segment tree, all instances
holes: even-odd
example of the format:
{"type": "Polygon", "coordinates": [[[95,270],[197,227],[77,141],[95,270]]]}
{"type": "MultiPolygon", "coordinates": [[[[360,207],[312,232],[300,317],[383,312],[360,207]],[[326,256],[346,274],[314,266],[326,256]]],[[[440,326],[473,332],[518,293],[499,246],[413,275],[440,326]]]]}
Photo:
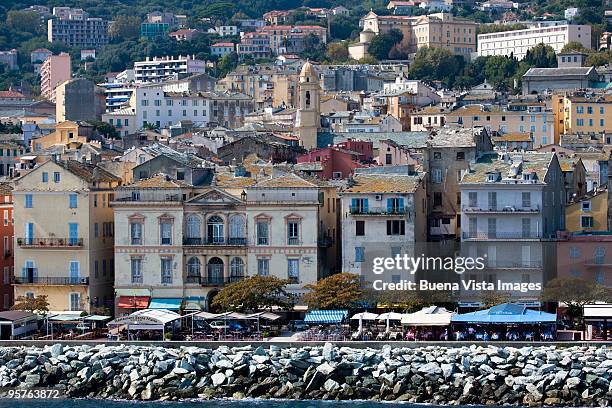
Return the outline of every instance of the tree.
{"type": "Polygon", "coordinates": [[[348,43],[344,41],[330,43],[327,47],[326,56],[329,60],[337,62],[342,62],[347,60],[349,56],[348,47],[348,43]]]}
{"type": "Polygon", "coordinates": [[[37,13],[33,12],[16,10],[12,10],[7,13],[6,21],[6,25],[12,30],[21,32],[34,33],[38,33],[41,26],[41,22],[40,18],[37,13]]]}
{"type": "Polygon", "coordinates": [[[112,138],[115,139],[119,138],[119,134],[116,128],[112,125],[106,122],[100,121],[94,120],[96,121],[88,121],[94,128],[96,130],[101,134],[108,138],[112,138]]]}
{"type": "Polygon", "coordinates": [[[226,286],[214,297],[213,306],[225,311],[255,311],[263,309],[268,309],[272,307],[279,307],[283,309],[289,308],[292,304],[291,300],[284,287],[290,282],[287,280],[283,280],[273,276],[253,276],[230,284],[226,286]]]}
{"type": "Polygon", "coordinates": [[[311,307],[317,309],[350,309],[355,307],[359,301],[363,299],[364,292],[362,288],[359,275],[348,273],[340,273],[328,277],[319,281],[315,284],[306,285],[306,289],[311,290],[304,297],[304,301],[311,307]]]}
{"type": "Polygon", "coordinates": [[[131,40],[138,39],[140,35],[140,19],[136,16],[121,15],[116,18],[111,24],[109,28],[109,35],[111,39],[118,40],[131,40]]]}
{"type": "Polygon", "coordinates": [[[409,72],[409,77],[429,82],[440,80],[449,88],[453,87],[456,77],[461,75],[465,66],[465,62],[463,57],[453,55],[450,50],[439,47],[422,47],[417,51],[413,63],[410,67],[409,72]]]}
{"type": "Polygon", "coordinates": [[[554,50],[551,46],[541,43],[527,51],[524,61],[532,67],[539,68],[552,68],[557,67],[557,60],[556,55],[554,50]]]}
{"type": "Polygon", "coordinates": [[[505,90],[511,85],[507,82],[515,75],[518,63],[515,59],[505,56],[498,55],[496,56],[489,56],[486,61],[484,68],[485,76],[488,81],[495,86],[496,89],[501,90],[505,90]]]}
{"type": "Polygon", "coordinates": [[[565,53],[573,51],[587,52],[590,51],[586,49],[582,43],[575,41],[571,41],[573,42],[569,42],[562,48],[561,53],[565,53]]]}
{"type": "Polygon", "coordinates": [[[302,57],[314,61],[321,61],[325,58],[326,45],[321,42],[320,38],[316,35],[311,33],[305,37],[304,42],[304,47],[305,49],[302,53],[302,57]]]}
{"type": "Polygon", "coordinates": [[[49,310],[49,303],[46,295],[41,295],[34,297],[24,296],[20,296],[16,299],[15,303],[11,308],[11,310],[18,310],[27,311],[33,313],[46,314],[49,310]]]}
{"type": "Polygon", "coordinates": [[[496,305],[510,302],[511,298],[511,294],[507,292],[493,291],[486,291],[482,293],[480,300],[483,305],[481,309],[487,309],[496,305]]]}
{"type": "Polygon", "coordinates": [[[235,52],[231,52],[233,53],[227,54],[220,58],[217,64],[217,77],[221,78],[236,68],[238,64],[238,56],[235,52]]]}
{"type": "Polygon", "coordinates": [[[379,60],[389,59],[389,54],[391,50],[395,44],[399,44],[403,40],[403,35],[401,31],[397,29],[392,29],[387,33],[385,33],[374,36],[368,48],[368,53],[373,56],[379,60]]]}

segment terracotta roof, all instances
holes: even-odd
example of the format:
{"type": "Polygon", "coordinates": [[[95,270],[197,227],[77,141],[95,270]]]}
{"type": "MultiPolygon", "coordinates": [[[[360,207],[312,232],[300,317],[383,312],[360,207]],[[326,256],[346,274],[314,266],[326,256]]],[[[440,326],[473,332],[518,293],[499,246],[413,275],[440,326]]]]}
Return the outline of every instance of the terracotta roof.
{"type": "Polygon", "coordinates": [[[234,172],[228,171],[220,171],[215,174],[213,184],[218,187],[231,188],[244,188],[253,186],[256,184],[256,180],[251,177],[247,177],[235,176],[234,172]]]}
{"type": "Polygon", "coordinates": [[[269,178],[259,182],[256,185],[256,187],[272,188],[311,188],[316,187],[316,185],[292,173],[286,173],[278,177],[272,176],[269,178]]]}
{"type": "Polygon", "coordinates": [[[0,91],[0,98],[26,98],[24,97],[26,96],[19,92],[10,90],[6,90],[8,91],[0,91]]]}
{"type": "Polygon", "coordinates": [[[151,188],[155,189],[160,188],[164,189],[169,188],[181,188],[192,187],[189,184],[179,180],[175,180],[163,173],[159,173],[149,178],[139,180],[126,187],[135,188],[151,188]]]}
{"type": "Polygon", "coordinates": [[[529,142],[531,141],[531,137],[529,133],[525,133],[516,132],[512,133],[509,133],[503,134],[499,136],[494,137],[493,140],[497,142],[499,141],[514,142],[529,142]]]}
{"type": "Polygon", "coordinates": [[[216,43],[210,46],[213,47],[234,47],[234,43],[230,42],[219,42],[221,43],[216,43]]]}
{"type": "Polygon", "coordinates": [[[421,182],[423,175],[389,174],[356,174],[354,178],[354,183],[343,190],[346,193],[414,193],[421,182]]]}
{"type": "Polygon", "coordinates": [[[57,162],[56,164],[77,176],[89,182],[110,181],[121,181],[122,179],[97,166],[72,160],[70,160],[63,162],[57,162]]]}
{"type": "Polygon", "coordinates": [[[574,171],[576,165],[579,159],[573,158],[559,158],[559,163],[562,171],[565,172],[570,172],[574,171]]]}
{"type": "Polygon", "coordinates": [[[7,195],[11,195],[12,193],[13,188],[13,184],[9,182],[0,182],[0,195],[6,196],[7,195]]]}

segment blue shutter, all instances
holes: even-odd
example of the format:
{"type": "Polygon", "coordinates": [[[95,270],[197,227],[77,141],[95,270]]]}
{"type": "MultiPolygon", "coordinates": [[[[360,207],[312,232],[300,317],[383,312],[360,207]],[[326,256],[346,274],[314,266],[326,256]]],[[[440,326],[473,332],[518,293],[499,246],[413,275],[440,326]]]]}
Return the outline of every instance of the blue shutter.
{"type": "Polygon", "coordinates": [[[364,199],[363,200],[363,209],[364,213],[368,213],[368,199],[366,198],[364,199]]]}
{"type": "Polygon", "coordinates": [[[70,261],[69,265],[70,279],[71,283],[75,284],[78,283],[79,279],[80,271],[80,265],[78,261],[70,261]]]}
{"type": "Polygon", "coordinates": [[[352,198],[351,203],[351,212],[354,212],[357,206],[357,200],[356,198],[352,198]]]}
{"type": "Polygon", "coordinates": [[[69,207],[72,208],[77,208],[77,195],[75,194],[70,194],[69,197],[69,207]]]}
{"type": "Polygon", "coordinates": [[[388,198],[387,201],[387,213],[391,213],[393,210],[393,200],[392,198],[388,198]]]}
{"type": "Polygon", "coordinates": [[[26,244],[31,245],[33,241],[33,234],[34,224],[32,223],[27,223],[26,226],[26,244]]]}
{"type": "Polygon", "coordinates": [[[76,223],[69,223],[69,236],[70,244],[72,245],[76,245],[78,240],[78,224],[76,223]]]}
{"type": "Polygon", "coordinates": [[[401,215],[404,211],[404,199],[402,198],[397,199],[399,200],[399,211],[401,215]]]}

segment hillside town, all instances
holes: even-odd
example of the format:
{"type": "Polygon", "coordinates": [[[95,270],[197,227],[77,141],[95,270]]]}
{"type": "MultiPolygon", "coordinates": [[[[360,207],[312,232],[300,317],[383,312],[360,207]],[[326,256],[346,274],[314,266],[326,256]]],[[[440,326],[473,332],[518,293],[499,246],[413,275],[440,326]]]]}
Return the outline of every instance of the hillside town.
{"type": "MultiPolygon", "coordinates": [[[[612,1],[603,1],[602,24],[583,24],[588,12],[572,6],[561,14],[539,13],[530,2],[433,0],[392,1],[359,15],[344,5],[263,11],[257,18],[197,18],[168,9],[149,12],[145,17],[123,16],[111,21],[83,8],[34,6],[9,11],[8,25],[32,18],[48,44],[24,54],[22,48],[0,51],[0,185],[4,222],[1,227],[0,338],[31,336],[30,331],[15,331],[15,319],[23,319],[22,328],[35,327],[35,312],[45,310],[45,338],[60,334],[73,338],[83,329],[151,313],[163,326],[188,316],[194,337],[194,313],[205,319],[247,319],[220,307],[235,285],[257,277],[277,277],[291,305],[251,311],[248,319],[269,321],[337,323],[351,316],[320,313],[343,309],[383,316],[387,328],[367,334],[364,323],[378,318],[360,314],[358,331],[333,329],[334,338],[394,338],[392,319],[405,324],[402,316],[388,317],[415,304],[445,306],[428,312],[463,326],[455,338],[550,339],[558,329],[589,340],[609,340],[612,312],[612,1]],[[545,328],[475,331],[462,316],[501,306],[504,314],[548,313],[545,328]],[[338,276],[353,277],[363,288],[384,286],[384,297],[362,295],[354,307],[329,307],[315,296],[325,282],[338,276]],[[387,263],[381,275],[372,269],[382,259],[406,258],[480,259],[484,267],[458,272],[439,267],[411,270],[387,263]],[[117,32],[135,31],[133,44],[149,44],[150,54],[120,52],[117,32]],[[348,25],[346,39],[338,40],[339,21],[348,25]],[[459,13],[466,6],[488,23],[459,13]],[[413,294],[398,293],[416,284],[413,294]],[[573,289],[585,295],[576,301],[573,289]]],[[[403,328],[397,339],[451,339],[450,329],[423,331],[403,328]]],[[[108,330],[108,339],[138,339],[118,330],[108,330]]],[[[326,339],[308,328],[301,339],[326,339]]],[[[227,321],[218,327],[227,335],[227,321]]]]}

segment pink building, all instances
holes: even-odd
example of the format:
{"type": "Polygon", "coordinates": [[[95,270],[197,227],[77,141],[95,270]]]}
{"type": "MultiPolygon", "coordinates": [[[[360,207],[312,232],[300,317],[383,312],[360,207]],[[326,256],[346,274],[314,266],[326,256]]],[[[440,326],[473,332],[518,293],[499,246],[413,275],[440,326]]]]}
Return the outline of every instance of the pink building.
{"type": "Polygon", "coordinates": [[[305,163],[320,164],[315,172],[318,177],[322,179],[341,179],[349,177],[353,173],[354,169],[362,166],[359,162],[359,153],[347,150],[335,146],[311,150],[307,153],[297,157],[297,163],[301,164],[305,163]]]}
{"type": "Polygon", "coordinates": [[[40,70],[41,82],[41,95],[50,101],[55,102],[55,89],[60,84],[71,78],[71,64],[70,55],[66,53],[61,53],[58,55],[50,55],[43,63],[40,70]]]}
{"type": "Polygon", "coordinates": [[[372,141],[356,140],[348,138],[346,141],[336,144],[337,147],[351,151],[356,152],[360,154],[359,161],[369,163],[373,161],[373,145],[372,141]]]}
{"type": "Polygon", "coordinates": [[[599,234],[584,235],[576,234],[562,234],[557,244],[557,277],[574,277],[594,281],[600,284],[608,287],[612,287],[612,236],[604,232],[599,234]]]}

